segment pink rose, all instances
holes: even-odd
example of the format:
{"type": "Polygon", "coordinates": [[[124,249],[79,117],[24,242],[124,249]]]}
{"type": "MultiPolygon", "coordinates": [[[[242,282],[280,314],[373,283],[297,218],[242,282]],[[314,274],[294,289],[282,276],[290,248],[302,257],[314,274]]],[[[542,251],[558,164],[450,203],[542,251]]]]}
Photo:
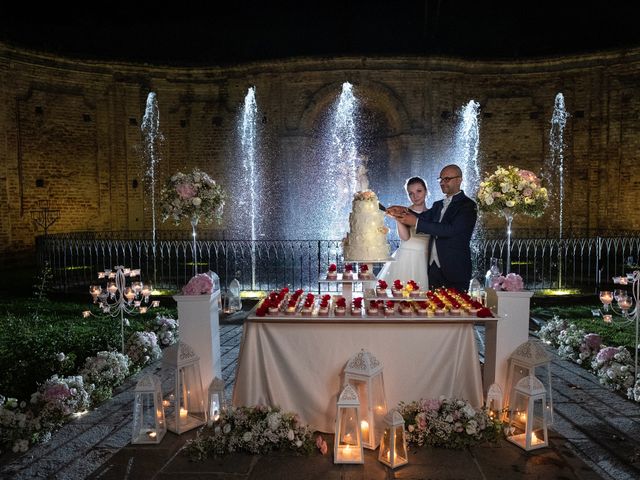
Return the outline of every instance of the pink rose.
{"type": "Polygon", "coordinates": [[[523,291],[524,287],[522,278],[518,275],[513,273],[509,273],[504,280],[502,284],[502,289],[508,291],[523,291]]]}
{"type": "Polygon", "coordinates": [[[327,454],[328,449],[328,445],[327,445],[326,441],[323,440],[320,449],[321,454],[323,455],[327,454]]]}
{"type": "Polygon", "coordinates": [[[520,170],[519,169],[518,174],[522,179],[526,181],[535,183],[538,186],[540,186],[540,180],[533,172],[526,170],[520,170]]]}
{"type": "Polygon", "coordinates": [[[213,287],[213,282],[210,276],[206,274],[199,274],[195,276],[183,287],[182,292],[183,295],[192,295],[211,294],[213,287]]]}
{"type": "Polygon", "coordinates": [[[183,183],[176,186],[176,191],[180,197],[184,200],[193,198],[196,194],[196,190],[191,184],[183,183]]]}

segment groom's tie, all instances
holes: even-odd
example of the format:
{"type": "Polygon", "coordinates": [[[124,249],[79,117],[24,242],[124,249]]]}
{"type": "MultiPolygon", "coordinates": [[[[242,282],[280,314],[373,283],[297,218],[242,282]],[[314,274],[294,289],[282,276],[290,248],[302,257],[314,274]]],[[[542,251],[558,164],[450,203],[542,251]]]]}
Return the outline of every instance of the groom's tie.
{"type": "Polygon", "coordinates": [[[441,212],[439,221],[441,222],[444,215],[451,201],[452,197],[446,196],[443,200],[443,206],[441,212]]]}

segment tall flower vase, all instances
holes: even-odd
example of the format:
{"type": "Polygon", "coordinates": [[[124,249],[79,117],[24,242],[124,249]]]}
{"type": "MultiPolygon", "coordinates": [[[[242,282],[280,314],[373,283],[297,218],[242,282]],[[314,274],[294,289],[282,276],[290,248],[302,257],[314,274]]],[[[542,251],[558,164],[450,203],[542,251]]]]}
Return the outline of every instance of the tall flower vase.
{"type": "Polygon", "coordinates": [[[197,259],[198,255],[197,255],[196,232],[196,228],[198,224],[199,217],[192,217],[191,220],[192,231],[193,245],[193,276],[197,275],[197,259]]]}
{"type": "Polygon", "coordinates": [[[503,214],[506,220],[507,224],[507,236],[506,255],[505,275],[510,273],[511,261],[511,241],[512,227],[513,215],[512,211],[508,209],[504,209],[503,214]]]}

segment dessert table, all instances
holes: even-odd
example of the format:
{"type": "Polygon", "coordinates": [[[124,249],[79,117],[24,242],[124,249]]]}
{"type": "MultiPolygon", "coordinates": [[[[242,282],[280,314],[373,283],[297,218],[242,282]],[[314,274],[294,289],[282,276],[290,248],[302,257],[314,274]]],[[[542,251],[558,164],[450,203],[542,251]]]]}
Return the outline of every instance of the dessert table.
{"type": "Polygon", "coordinates": [[[401,401],[409,402],[423,398],[464,398],[477,408],[483,404],[483,393],[495,379],[495,343],[498,318],[455,317],[449,316],[429,317],[416,315],[368,316],[364,313],[359,316],[307,316],[278,314],[258,317],[253,310],[245,321],[233,395],[233,405],[278,405],[284,410],[298,413],[303,423],[308,423],[314,429],[325,432],[333,432],[337,398],[341,390],[344,367],[351,356],[363,349],[369,351],[382,363],[388,409],[394,407],[401,401]],[[485,356],[484,379],[482,378],[473,328],[474,323],[485,324],[485,356]]]}

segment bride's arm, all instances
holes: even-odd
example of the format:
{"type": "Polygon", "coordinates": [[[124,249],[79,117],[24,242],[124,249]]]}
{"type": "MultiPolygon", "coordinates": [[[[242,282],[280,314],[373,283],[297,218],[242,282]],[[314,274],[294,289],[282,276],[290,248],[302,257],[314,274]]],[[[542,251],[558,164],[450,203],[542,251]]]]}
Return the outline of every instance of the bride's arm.
{"type": "Polygon", "coordinates": [[[409,227],[401,223],[400,221],[396,220],[397,230],[398,235],[402,241],[406,241],[410,239],[410,234],[409,227]]]}

